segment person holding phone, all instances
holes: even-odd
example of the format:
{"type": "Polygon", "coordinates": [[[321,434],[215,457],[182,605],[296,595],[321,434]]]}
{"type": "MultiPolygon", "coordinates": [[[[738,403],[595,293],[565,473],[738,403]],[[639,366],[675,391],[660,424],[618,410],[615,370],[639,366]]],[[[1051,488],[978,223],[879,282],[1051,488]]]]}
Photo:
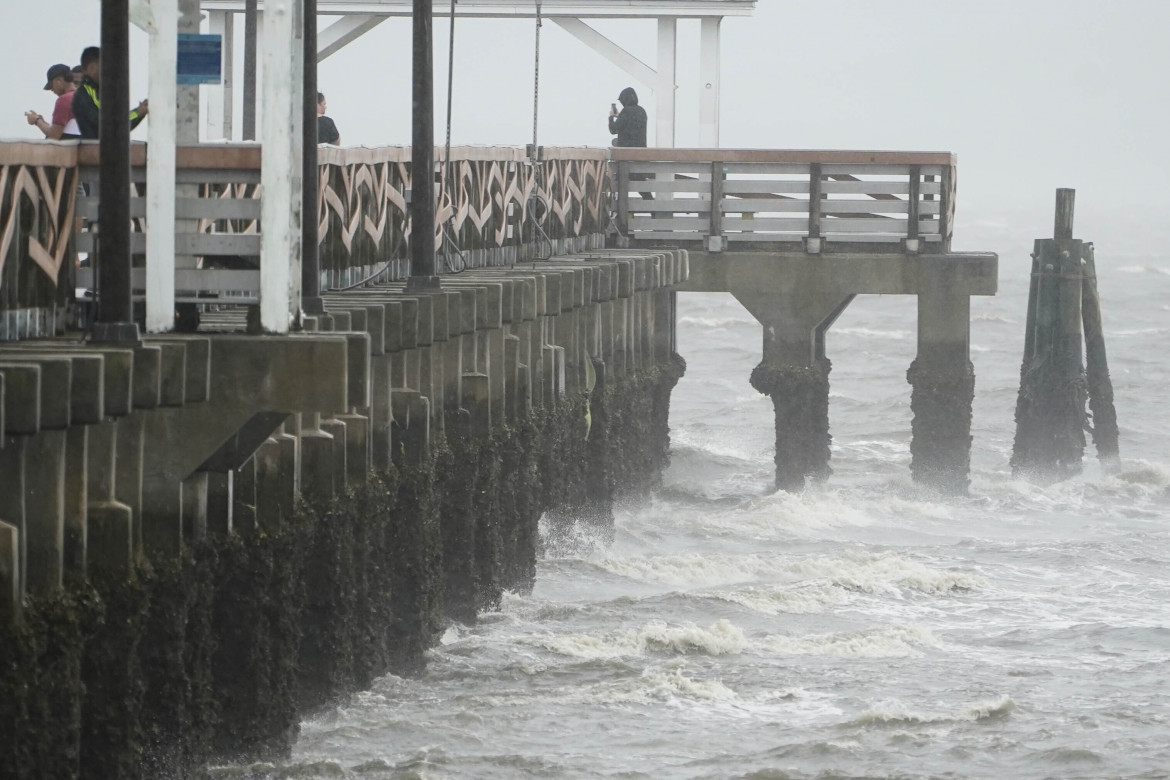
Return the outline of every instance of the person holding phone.
{"type": "Polygon", "coordinates": [[[611,145],[618,147],[647,147],[647,112],[639,105],[636,92],[631,86],[621,90],[618,100],[623,107],[619,113],[616,104],[612,104],[608,121],[609,133],[616,136],[611,145]]]}

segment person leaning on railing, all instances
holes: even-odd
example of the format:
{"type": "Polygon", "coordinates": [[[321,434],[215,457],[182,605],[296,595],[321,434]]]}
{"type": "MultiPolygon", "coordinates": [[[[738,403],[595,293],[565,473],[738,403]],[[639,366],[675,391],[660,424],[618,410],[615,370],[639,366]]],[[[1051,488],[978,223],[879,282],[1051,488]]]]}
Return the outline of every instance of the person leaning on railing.
{"type": "MultiPolygon", "coordinates": [[[[81,139],[98,139],[100,135],[100,49],[96,47],[87,47],[81,54],[81,64],[83,75],[81,86],[75,90],[73,100],[73,113],[78,125],[81,139]]],[[[139,125],[148,113],[148,101],[144,100],[130,112],[130,126],[132,130],[139,125]]]]}
{"type": "Polygon", "coordinates": [[[79,137],[79,128],[73,116],[72,102],[75,89],[72,70],[67,64],[55,64],[48,69],[44,90],[53,92],[56,97],[51,122],[45,120],[44,116],[35,111],[29,110],[25,115],[29,124],[38,128],[49,140],[66,140],[79,137]]]}

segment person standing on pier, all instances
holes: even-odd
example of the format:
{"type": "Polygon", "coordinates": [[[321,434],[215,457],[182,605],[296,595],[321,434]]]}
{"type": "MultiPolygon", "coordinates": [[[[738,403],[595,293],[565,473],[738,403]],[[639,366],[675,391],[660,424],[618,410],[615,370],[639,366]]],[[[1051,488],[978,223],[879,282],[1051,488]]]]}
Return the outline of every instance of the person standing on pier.
{"type": "Polygon", "coordinates": [[[45,117],[32,109],[24,114],[29,124],[36,127],[50,140],[66,140],[80,137],[78,125],[73,115],[72,102],[75,88],[72,69],[66,64],[55,64],[48,69],[45,90],[51,91],[57,96],[52,115],[52,122],[46,122],[45,117]]]}
{"type": "MultiPolygon", "coordinates": [[[[616,147],[646,147],[648,118],[645,109],[639,105],[636,91],[631,87],[625,87],[617,97],[623,107],[619,113],[616,104],[611,104],[608,124],[610,133],[616,136],[611,143],[616,147]]],[[[630,174],[630,181],[641,181],[649,179],[651,175],[644,173],[630,174]]],[[[640,192],[642,200],[654,200],[653,192],[640,192]]]]}
{"type": "Polygon", "coordinates": [[[631,86],[621,90],[618,99],[623,107],[619,114],[616,104],[611,104],[608,124],[610,133],[616,136],[611,145],[618,147],[647,147],[647,130],[648,120],[646,111],[638,103],[638,98],[635,91],[631,86]]]}
{"type": "Polygon", "coordinates": [[[325,115],[327,110],[327,105],[325,97],[323,93],[317,92],[317,106],[318,144],[340,145],[340,134],[333,120],[329,117],[325,115]]]}
{"type": "MultiPolygon", "coordinates": [[[[81,65],[83,74],[81,86],[73,94],[73,112],[79,128],[81,139],[98,139],[100,134],[100,47],[87,47],[81,54],[81,65]]],[[[137,107],[130,112],[130,126],[132,130],[140,124],[148,113],[148,101],[143,99],[137,107]]]]}

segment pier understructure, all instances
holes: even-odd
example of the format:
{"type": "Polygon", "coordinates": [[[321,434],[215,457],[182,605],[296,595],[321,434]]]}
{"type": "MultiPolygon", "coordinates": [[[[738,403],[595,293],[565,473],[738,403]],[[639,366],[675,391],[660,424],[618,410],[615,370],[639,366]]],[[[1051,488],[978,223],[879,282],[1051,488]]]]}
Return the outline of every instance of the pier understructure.
{"type": "Polygon", "coordinates": [[[830,362],[825,350],[825,333],[858,294],[914,295],[918,299],[917,356],[907,373],[912,389],[911,470],[915,479],[947,492],[967,492],[974,374],[969,357],[970,296],[996,294],[997,256],[989,252],[951,252],[957,159],[950,153],[831,151],[614,149],[611,156],[619,183],[616,211],[621,244],[632,247],[685,247],[690,255],[690,276],[678,290],[730,292],[763,327],[762,360],[751,376],[753,387],[772,398],[776,420],[776,485],[782,489],[800,489],[808,478],[822,479],[829,474],[830,444],[828,405],[830,362]]]}

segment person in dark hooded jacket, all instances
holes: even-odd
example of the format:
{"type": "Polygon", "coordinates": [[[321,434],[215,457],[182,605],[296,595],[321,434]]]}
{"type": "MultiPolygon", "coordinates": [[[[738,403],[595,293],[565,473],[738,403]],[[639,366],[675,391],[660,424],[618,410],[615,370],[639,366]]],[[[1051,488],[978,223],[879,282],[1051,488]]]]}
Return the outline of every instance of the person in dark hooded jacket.
{"type": "MultiPolygon", "coordinates": [[[[638,98],[633,87],[627,87],[620,92],[618,100],[623,107],[619,114],[616,105],[611,105],[611,112],[609,118],[609,133],[616,135],[611,144],[616,147],[647,147],[647,128],[648,120],[646,111],[638,103],[638,98]]],[[[637,173],[630,175],[630,181],[641,181],[649,179],[649,174],[637,173]]],[[[640,196],[645,200],[654,200],[653,192],[640,192],[640,196]]]]}
{"type": "Polygon", "coordinates": [[[647,147],[647,113],[638,103],[638,98],[633,88],[627,87],[620,92],[618,100],[623,107],[619,114],[615,105],[611,107],[611,111],[608,123],[610,133],[616,136],[613,142],[613,146],[620,147],[647,147]]]}

